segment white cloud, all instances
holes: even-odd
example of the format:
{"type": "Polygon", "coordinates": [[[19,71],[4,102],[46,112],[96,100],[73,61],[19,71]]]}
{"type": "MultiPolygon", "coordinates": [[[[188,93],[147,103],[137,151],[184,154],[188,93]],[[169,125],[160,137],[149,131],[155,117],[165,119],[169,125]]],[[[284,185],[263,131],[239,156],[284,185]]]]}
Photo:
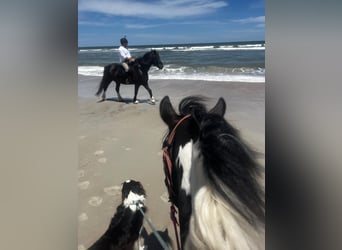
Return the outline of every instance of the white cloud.
{"type": "Polygon", "coordinates": [[[241,19],[232,20],[235,21],[233,22],[245,24],[248,23],[257,23],[255,24],[265,23],[265,16],[258,16],[256,17],[252,17],[241,19]]]}
{"type": "Polygon", "coordinates": [[[156,27],[161,25],[156,24],[156,25],[139,24],[125,24],[125,27],[129,29],[146,29],[156,27]]]}
{"type": "Polygon", "coordinates": [[[109,26],[109,24],[101,22],[94,22],[84,21],[80,21],[79,20],[78,25],[89,26],[109,26]]]}
{"type": "Polygon", "coordinates": [[[251,17],[243,19],[232,20],[235,22],[237,22],[243,24],[255,23],[256,24],[265,23],[265,16],[260,16],[256,17],[251,17]]]}
{"type": "Polygon", "coordinates": [[[229,5],[225,2],[216,0],[178,0],[170,1],[162,0],[151,2],[146,2],[131,0],[122,1],[122,0],[113,1],[107,0],[80,0],[78,6],[79,12],[92,12],[112,15],[141,17],[148,18],[153,18],[170,19],[180,17],[196,16],[211,13],[218,9],[229,5]]]}

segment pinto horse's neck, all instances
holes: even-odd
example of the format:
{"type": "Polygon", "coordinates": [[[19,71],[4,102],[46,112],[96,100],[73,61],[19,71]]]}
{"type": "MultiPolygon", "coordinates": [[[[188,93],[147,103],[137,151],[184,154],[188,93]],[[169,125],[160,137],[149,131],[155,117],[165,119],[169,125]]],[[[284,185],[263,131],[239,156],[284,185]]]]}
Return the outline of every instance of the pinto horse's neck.
{"type": "Polygon", "coordinates": [[[177,161],[183,172],[181,183],[181,193],[185,193],[187,197],[191,196],[191,203],[186,204],[190,200],[179,202],[179,211],[185,211],[189,208],[191,212],[180,220],[181,226],[182,244],[185,249],[250,249],[262,249],[263,244],[258,233],[235,209],[232,205],[227,202],[213,186],[210,182],[206,170],[210,167],[205,165],[204,156],[202,155],[200,141],[191,141],[184,145],[179,147],[177,161]]]}

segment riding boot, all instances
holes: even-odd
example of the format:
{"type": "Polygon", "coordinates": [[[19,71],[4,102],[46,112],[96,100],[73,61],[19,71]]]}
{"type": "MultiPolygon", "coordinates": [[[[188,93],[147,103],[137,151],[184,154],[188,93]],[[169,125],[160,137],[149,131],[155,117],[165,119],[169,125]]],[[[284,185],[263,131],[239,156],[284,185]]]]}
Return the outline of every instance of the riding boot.
{"type": "Polygon", "coordinates": [[[126,84],[128,84],[132,82],[132,72],[129,68],[128,72],[126,72],[126,84]]]}

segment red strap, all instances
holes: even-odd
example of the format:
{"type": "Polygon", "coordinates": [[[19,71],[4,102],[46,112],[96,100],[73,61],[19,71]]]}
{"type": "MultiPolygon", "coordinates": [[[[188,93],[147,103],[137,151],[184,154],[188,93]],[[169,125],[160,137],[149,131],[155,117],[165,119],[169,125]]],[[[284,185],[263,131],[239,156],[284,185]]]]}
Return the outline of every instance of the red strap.
{"type": "MultiPolygon", "coordinates": [[[[169,136],[167,141],[167,145],[163,148],[163,157],[164,157],[167,167],[166,169],[164,165],[164,169],[166,177],[169,196],[170,197],[173,191],[172,186],[172,164],[168,151],[168,147],[172,144],[176,131],[178,127],[183,121],[191,116],[192,115],[188,114],[178,121],[177,123],[171,132],[169,136]]],[[[170,207],[170,216],[174,226],[175,236],[176,234],[177,248],[179,250],[181,250],[179,237],[178,233],[177,226],[179,226],[176,215],[177,211],[173,203],[172,203],[170,207]]]]}
{"type": "Polygon", "coordinates": [[[170,214],[172,222],[173,222],[175,234],[176,235],[177,249],[180,250],[181,250],[179,237],[177,227],[179,224],[177,220],[176,214],[177,212],[175,206],[172,204],[170,207],[170,214]]]}
{"type": "Polygon", "coordinates": [[[190,117],[192,115],[188,114],[178,121],[176,125],[171,132],[169,137],[168,140],[168,145],[170,145],[173,141],[174,136],[176,132],[177,127],[186,119],[190,117]]]}

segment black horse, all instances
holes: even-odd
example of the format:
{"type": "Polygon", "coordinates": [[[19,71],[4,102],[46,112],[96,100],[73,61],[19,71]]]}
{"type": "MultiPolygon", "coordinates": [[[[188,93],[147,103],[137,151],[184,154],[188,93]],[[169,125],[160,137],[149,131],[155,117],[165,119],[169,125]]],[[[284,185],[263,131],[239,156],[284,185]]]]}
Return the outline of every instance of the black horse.
{"type": "Polygon", "coordinates": [[[116,63],[110,64],[105,66],[103,76],[97,92],[95,96],[99,96],[102,92],[102,100],[106,100],[106,91],[110,83],[113,81],[116,83],[116,91],[120,102],[123,100],[119,92],[120,84],[135,84],[133,103],[138,104],[137,95],[140,85],[144,86],[149,93],[151,102],[156,103],[151,90],[148,84],[148,71],[152,65],[157,67],[162,70],[163,64],[156,49],[146,53],[141,57],[137,58],[134,62],[129,65],[129,70],[127,74],[123,67],[120,63],[116,63]]]}

